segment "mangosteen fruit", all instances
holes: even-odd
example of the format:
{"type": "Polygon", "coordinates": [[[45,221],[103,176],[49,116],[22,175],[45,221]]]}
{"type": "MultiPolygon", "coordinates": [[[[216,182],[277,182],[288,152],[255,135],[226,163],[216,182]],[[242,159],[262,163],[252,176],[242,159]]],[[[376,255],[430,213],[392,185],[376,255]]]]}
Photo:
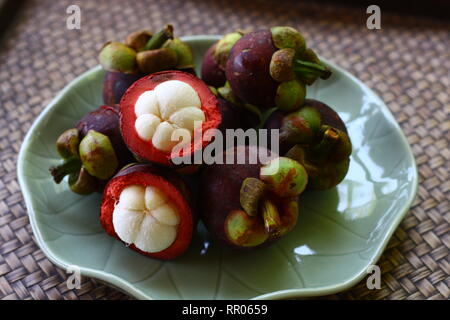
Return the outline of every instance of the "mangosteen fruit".
{"type": "Polygon", "coordinates": [[[206,167],[202,173],[201,180],[201,218],[209,232],[215,236],[219,241],[233,248],[240,249],[253,249],[269,245],[293,229],[296,223],[298,214],[298,197],[303,191],[307,183],[308,177],[304,167],[296,161],[285,157],[279,157],[268,150],[255,146],[239,146],[223,151],[223,164],[217,163],[206,167]],[[233,163],[224,162],[228,158],[233,159],[233,163]]]}
{"type": "Polygon", "coordinates": [[[121,115],[121,131],[125,141],[130,150],[142,160],[153,162],[168,166],[174,166],[172,159],[178,157],[185,158],[202,149],[212,141],[204,138],[209,129],[217,129],[221,122],[221,117],[218,100],[205,83],[191,74],[179,71],[163,71],[142,78],[133,84],[125,93],[120,103],[121,115]]]}
{"type": "Polygon", "coordinates": [[[55,182],[59,184],[65,176],[69,176],[68,183],[71,190],[76,193],[84,195],[92,193],[96,191],[101,192],[107,180],[111,178],[119,169],[134,160],[122,139],[119,127],[119,113],[117,107],[101,106],[99,108],[87,114],[77,123],[75,127],[67,130],[60,135],[56,142],[56,147],[59,155],[64,161],[61,165],[54,166],[49,169],[55,182]]]}
{"type": "Polygon", "coordinates": [[[191,195],[187,186],[180,176],[169,170],[150,164],[134,164],[125,168],[109,181],[104,191],[102,201],[100,219],[102,226],[109,235],[121,241],[129,248],[151,258],[166,260],[173,259],[181,255],[189,246],[197,221],[191,195]]]}
{"type": "Polygon", "coordinates": [[[248,33],[241,37],[233,46],[228,57],[225,70],[226,78],[236,96],[243,101],[263,109],[274,107],[284,110],[294,110],[303,104],[306,94],[306,85],[312,84],[317,78],[327,79],[331,75],[331,71],[321,63],[314,51],[307,47],[304,37],[294,28],[282,26],[278,26],[270,29],[264,29],[248,33]]]}

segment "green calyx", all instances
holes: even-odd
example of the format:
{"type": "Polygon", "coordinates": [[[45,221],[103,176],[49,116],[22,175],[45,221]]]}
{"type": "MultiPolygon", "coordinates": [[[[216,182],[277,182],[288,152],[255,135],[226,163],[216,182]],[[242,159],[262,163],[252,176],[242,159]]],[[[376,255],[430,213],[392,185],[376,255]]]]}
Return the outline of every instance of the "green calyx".
{"type": "Polygon", "coordinates": [[[82,195],[87,195],[92,193],[97,190],[97,179],[90,175],[84,167],[81,167],[80,170],[73,173],[69,175],[69,186],[72,192],[82,195]]]}
{"type": "Polygon", "coordinates": [[[230,52],[235,43],[243,36],[243,32],[237,31],[232,33],[226,34],[223,38],[218,41],[214,49],[213,56],[215,60],[222,69],[225,69],[225,66],[230,52]]]}
{"type": "Polygon", "coordinates": [[[300,107],[304,102],[306,95],[306,89],[305,84],[299,81],[295,80],[290,80],[292,81],[287,81],[280,83],[277,89],[275,100],[275,106],[281,110],[286,111],[294,110],[300,107]]]}
{"type": "MultiPolygon", "coordinates": [[[[296,197],[280,198],[276,199],[270,196],[270,192],[267,193],[263,192],[258,199],[258,203],[253,204],[257,211],[254,216],[243,210],[234,210],[229,213],[225,221],[224,231],[229,241],[233,244],[240,247],[252,247],[260,245],[268,240],[279,238],[294,228],[296,224],[298,215],[298,206],[296,197]]],[[[242,188],[245,188],[254,183],[253,178],[247,178],[244,182],[242,188]]],[[[254,194],[255,190],[252,188],[249,192],[254,194]]],[[[257,184],[264,184],[260,180],[257,184]]],[[[260,192],[256,190],[256,195],[260,192]]]]}
{"type": "Polygon", "coordinates": [[[152,36],[141,51],[136,54],[136,63],[140,72],[148,74],[164,70],[175,68],[179,62],[178,52],[175,50],[182,51],[178,42],[168,46],[168,43],[174,40],[173,35],[173,27],[167,24],[164,28],[152,36]]]}
{"type": "Polygon", "coordinates": [[[173,29],[172,25],[166,25],[164,28],[151,37],[147,43],[144,47],[143,50],[151,50],[161,48],[167,40],[173,39],[173,29]]]}
{"type": "Polygon", "coordinates": [[[271,237],[279,237],[280,233],[281,225],[282,224],[279,211],[276,206],[272,201],[266,199],[263,200],[261,205],[262,217],[264,222],[265,232],[271,237]]]}
{"type": "Polygon", "coordinates": [[[271,59],[269,71],[271,76],[275,81],[280,82],[290,81],[295,79],[309,85],[313,84],[318,78],[325,79],[329,78],[331,76],[331,72],[329,68],[323,65],[313,50],[307,49],[300,55],[297,54],[293,48],[284,48],[274,52],[271,59]]]}
{"type": "Polygon", "coordinates": [[[310,86],[316,80],[320,77],[322,79],[328,79],[332,74],[330,69],[324,65],[298,59],[295,59],[293,63],[294,65],[294,71],[298,78],[310,86]]]}
{"type": "Polygon", "coordinates": [[[58,138],[56,142],[56,146],[58,154],[64,159],[67,159],[73,157],[78,157],[78,147],[80,142],[78,129],[73,128],[67,130],[61,134],[58,138]]]}
{"type": "Polygon", "coordinates": [[[321,62],[317,55],[312,49],[308,48],[305,50],[300,54],[298,56],[299,59],[305,61],[317,64],[321,64],[321,62]]]}
{"type": "Polygon", "coordinates": [[[329,68],[323,65],[313,51],[310,49],[305,50],[304,54],[300,56],[291,48],[285,48],[278,50],[272,55],[269,70],[271,77],[276,81],[282,83],[296,81],[300,83],[310,85],[314,83],[318,78],[325,79],[329,78],[331,76],[331,72],[329,68]]]}
{"type": "Polygon", "coordinates": [[[148,74],[164,70],[170,69],[176,67],[178,60],[177,53],[170,48],[161,48],[159,49],[147,50],[137,53],[136,59],[138,67],[140,72],[148,74]]]}
{"type": "Polygon", "coordinates": [[[290,48],[294,50],[298,53],[302,53],[306,47],[306,43],[304,37],[295,29],[291,27],[281,26],[271,27],[273,45],[279,49],[290,48]]]}
{"type": "Polygon", "coordinates": [[[93,130],[89,130],[87,134],[80,143],[79,150],[80,158],[83,164],[83,166],[90,175],[103,180],[110,178],[116,171],[118,167],[118,160],[110,140],[107,136],[93,130]]]}
{"type": "Polygon", "coordinates": [[[318,189],[322,190],[331,188],[335,186],[343,180],[348,171],[350,162],[350,156],[352,148],[350,140],[347,134],[335,128],[325,125],[321,126],[319,135],[315,143],[301,145],[299,144],[295,145],[287,152],[285,156],[295,160],[303,165],[307,172],[309,177],[308,188],[313,189],[318,189]]]}
{"type": "Polygon", "coordinates": [[[286,115],[283,119],[280,135],[280,142],[291,145],[296,144],[305,144],[312,143],[318,134],[321,127],[321,116],[318,110],[310,106],[304,105],[301,108],[286,115]]]}
{"type": "Polygon", "coordinates": [[[297,76],[300,80],[309,85],[313,84],[319,77],[324,80],[329,78],[332,74],[331,70],[322,63],[316,53],[311,49],[307,48],[293,61],[294,69],[297,76]]]}
{"type": "Polygon", "coordinates": [[[56,184],[61,183],[65,176],[69,176],[68,182],[72,191],[79,194],[88,194],[94,192],[97,187],[97,179],[101,179],[105,180],[113,176],[117,170],[118,165],[118,161],[109,138],[101,133],[91,130],[80,142],[78,129],[74,128],[62,133],[57,140],[56,147],[59,154],[65,161],[57,166],[52,166],[49,170],[56,184]]]}
{"type": "Polygon", "coordinates": [[[118,42],[109,42],[104,45],[99,54],[99,61],[105,70],[126,73],[151,73],[176,67],[178,65],[183,66],[192,66],[192,54],[186,44],[173,38],[173,26],[167,25],[160,31],[154,35],[150,32],[146,30],[140,30],[129,34],[125,40],[125,44],[118,42]]]}
{"type": "Polygon", "coordinates": [[[99,56],[99,60],[104,69],[110,71],[114,71],[126,73],[135,73],[137,68],[136,63],[136,51],[122,43],[118,42],[107,42],[101,50],[99,56]]]}
{"type": "Polygon", "coordinates": [[[256,216],[258,212],[258,204],[261,198],[266,191],[266,187],[265,183],[258,179],[254,178],[246,178],[243,182],[240,191],[240,202],[241,206],[248,215],[252,216],[256,216]]]}
{"type": "Polygon", "coordinates": [[[226,219],[224,229],[225,229],[225,233],[229,241],[233,244],[240,247],[254,247],[260,245],[269,239],[269,235],[265,232],[264,225],[259,217],[254,217],[250,216],[242,210],[234,210],[229,213],[226,219]]]}
{"type": "Polygon", "coordinates": [[[260,172],[260,177],[261,181],[265,182],[269,190],[281,197],[295,197],[301,194],[304,190],[308,181],[308,176],[306,171],[302,164],[292,159],[285,157],[278,157],[268,162],[268,163],[261,167],[260,172]]]}
{"type": "Polygon", "coordinates": [[[143,51],[146,45],[152,37],[153,35],[150,31],[146,30],[139,30],[134,32],[133,32],[128,35],[125,40],[125,45],[133,49],[137,52],[143,51]]]}
{"type": "Polygon", "coordinates": [[[192,68],[194,65],[193,54],[191,48],[184,42],[178,38],[174,38],[172,39],[167,41],[163,46],[163,48],[168,48],[172,50],[176,53],[177,59],[176,67],[180,69],[188,68],[192,68]]]}
{"type": "Polygon", "coordinates": [[[280,82],[289,81],[295,79],[295,75],[293,65],[293,61],[296,53],[294,49],[289,48],[285,48],[277,51],[273,54],[271,59],[269,71],[271,76],[275,81],[280,82]]]}
{"type": "Polygon", "coordinates": [[[350,139],[349,139],[348,135],[340,130],[324,124],[321,128],[321,138],[319,143],[312,148],[312,152],[314,153],[316,158],[325,161],[339,161],[347,158],[350,156],[352,148],[350,139]]]}
{"type": "Polygon", "coordinates": [[[167,25],[166,27],[154,35],[150,39],[141,51],[137,53],[136,59],[138,68],[140,72],[148,74],[160,71],[172,69],[176,68],[180,69],[189,68],[193,68],[194,65],[192,52],[189,46],[178,38],[173,38],[173,28],[171,25],[167,25]]]}
{"type": "Polygon", "coordinates": [[[279,109],[287,111],[296,109],[303,103],[306,93],[305,84],[310,85],[315,82],[318,78],[327,79],[332,75],[330,69],[323,64],[313,50],[307,48],[305,40],[301,34],[293,28],[283,26],[271,27],[272,41],[275,47],[279,49],[272,54],[269,71],[271,76],[275,81],[280,82],[277,93],[275,104],[279,109]]]}
{"type": "Polygon", "coordinates": [[[300,163],[288,158],[280,157],[272,160],[267,164],[261,167],[259,179],[250,177],[243,180],[240,191],[240,202],[242,210],[234,210],[229,213],[225,222],[225,232],[229,241],[237,246],[246,247],[258,246],[268,240],[278,238],[290,231],[296,224],[298,213],[297,197],[304,189],[307,183],[307,175],[305,170],[300,163]]]}

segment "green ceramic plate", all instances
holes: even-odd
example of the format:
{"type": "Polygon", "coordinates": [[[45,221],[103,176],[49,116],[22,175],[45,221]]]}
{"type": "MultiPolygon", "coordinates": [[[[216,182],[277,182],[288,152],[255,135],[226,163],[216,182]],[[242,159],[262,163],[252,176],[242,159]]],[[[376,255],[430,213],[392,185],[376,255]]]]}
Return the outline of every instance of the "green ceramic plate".
{"type": "MultiPolygon", "coordinates": [[[[354,146],[349,173],[346,178],[337,188],[322,192],[306,192],[301,196],[299,221],[295,230],[273,246],[258,251],[241,253],[222,247],[213,241],[200,225],[190,250],[176,261],[162,262],[141,256],[104,233],[99,222],[100,195],[81,197],[70,192],[65,183],[59,185],[53,184],[47,168],[59,162],[54,145],[56,137],[64,130],[71,127],[84,114],[102,103],[101,95],[103,72],[100,67],[93,68],[70,83],[50,104],[38,118],[26,136],[19,155],[18,174],[33,230],[38,244],[51,261],[63,269],[72,264],[78,266],[83,275],[99,279],[138,298],[149,299],[218,299],[283,298],[314,296],[334,293],[350,287],[367,275],[366,271],[369,266],[376,263],[392,234],[412,203],[417,187],[417,172],[413,156],[404,135],[386,106],[369,88],[345,71],[331,63],[325,61],[333,70],[333,76],[327,81],[319,81],[309,89],[308,96],[324,101],[334,107],[346,123],[354,146]]],[[[202,54],[216,40],[216,36],[185,37],[194,52],[197,66],[201,65],[202,54]]]]}

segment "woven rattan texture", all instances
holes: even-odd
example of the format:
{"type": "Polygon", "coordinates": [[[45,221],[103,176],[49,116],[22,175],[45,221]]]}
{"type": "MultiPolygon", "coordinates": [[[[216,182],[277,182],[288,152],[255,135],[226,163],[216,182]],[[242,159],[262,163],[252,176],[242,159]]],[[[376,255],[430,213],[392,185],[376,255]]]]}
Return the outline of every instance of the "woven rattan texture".
{"type": "Polygon", "coordinates": [[[102,43],[111,39],[121,40],[130,31],[141,28],[156,29],[169,22],[174,24],[177,35],[208,34],[220,34],[238,28],[255,28],[279,24],[296,26],[305,34],[311,46],[322,55],[350,71],[378,93],[387,104],[404,131],[415,155],[420,174],[420,185],[415,203],[395,233],[379,262],[382,272],[382,289],[368,290],[364,281],[350,290],[326,298],[341,299],[450,299],[450,231],[449,120],[450,24],[382,12],[382,29],[371,31],[366,28],[366,10],[313,3],[278,1],[187,1],[63,1],[41,0],[27,2],[6,34],[0,50],[0,299],[129,299],[126,295],[88,278],[83,278],[81,290],[69,290],[66,285],[67,274],[50,263],[35,243],[16,175],[17,156],[23,138],[33,121],[58,91],[76,76],[97,64],[96,55],[102,43]],[[81,30],[66,30],[66,7],[71,4],[78,4],[81,8],[81,30]]]}

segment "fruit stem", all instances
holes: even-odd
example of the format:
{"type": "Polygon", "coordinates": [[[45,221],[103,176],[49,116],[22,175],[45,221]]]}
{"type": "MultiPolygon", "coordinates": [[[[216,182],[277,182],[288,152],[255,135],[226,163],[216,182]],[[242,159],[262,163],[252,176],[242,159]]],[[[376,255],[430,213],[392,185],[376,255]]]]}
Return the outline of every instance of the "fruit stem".
{"type": "Polygon", "coordinates": [[[322,139],[316,146],[313,150],[314,152],[320,160],[323,160],[327,158],[330,154],[333,148],[339,140],[339,135],[337,131],[333,128],[329,128],[324,131],[322,139]]]}
{"type": "Polygon", "coordinates": [[[71,157],[66,160],[61,164],[57,166],[50,167],[49,171],[53,177],[55,183],[59,184],[63,179],[66,175],[74,173],[79,170],[80,170],[81,166],[81,160],[75,157],[71,157]]]}
{"type": "Polygon", "coordinates": [[[166,25],[164,28],[157,33],[152,36],[145,46],[143,50],[150,50],[159,49],[167,40],[172,39],[173,39],[173,29],[172,25],[166,25]]]}
{"type": "Polygon", "coordinates": [[[278,210],[275,205],[272,201],[265,199],[267,200],[263,200],[261,210],[262,208],[262,216],[264,221],[265,231],[265,232],[271,236],[276,236],[280,233],[281,229],[281,219],[278,210]]]}
{"type": "Polygon", "coordinates": [[[302,60],[298,59],[293,60],[294,67],[294,71],[298,77],[304,77],[317,76],[322,79],[326,79],[330,77],[331,75],[331,71],[327,67],[320,64],[315,63],[302,60]]]}

